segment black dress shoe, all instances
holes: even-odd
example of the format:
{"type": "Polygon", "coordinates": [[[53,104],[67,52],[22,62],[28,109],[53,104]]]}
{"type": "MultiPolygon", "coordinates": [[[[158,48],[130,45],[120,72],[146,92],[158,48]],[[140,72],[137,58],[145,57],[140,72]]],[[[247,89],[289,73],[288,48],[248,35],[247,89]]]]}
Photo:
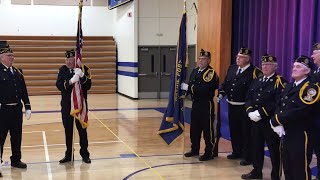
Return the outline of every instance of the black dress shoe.
{"type": "Polygon", "coordinates": [[[27,164],[24,163],[20,161],[16,161],[18,162],[11,162],[11,166],[14,167],[23,169],[27,168],[27,164]]]}
{"type": "Polygon", "coordinates": [[[88,164],[92,163],[91,162],[91,160],[88,156],[88,158],[83,158],[83,162],[87,163],[88,164]]]}
{"type": "Polygon", "coordinates": [[[199,152],[193,152],[192,151],[185,153],[184,156],[187,157],[198,156],[199,154],[199,152]]]}
{"type": "Polygon", "coordinates": [[[247,174],[244,174],[240,177],[243,179],[262,179],[263,178],[262,173],[258,173],[254,171],[251,171],[251,172],[247,174]]]}
{"type": "Polygon", "coordinates": [[[240,163],[241,166],[245,166],[253,164],[251,163],[253,162],[246,160],[242,160],[240,163]]]}
{"type": "Polygon", "coordinates": [[[71,160],[71,158],[67,157],[65,157],[58,162],[60,163],[64,163],[72,161],[71,160]]]}
{"type": "Polygon", "coordinates": [[[209,160],[214,159],[214,156],[212,155],[205,154],[199,157],[199,161],[205,161],[209,160]]]}
{"type": "Polygon", "coordinates": [[[227,159],[231,159],[231,160],[235,159],[239,159],[242,157],[240,155],[234,154],[233,153],[229,155],[228,154],[227,159]]]}
{"type": "Polygon", "coordinates": [[[0,177],[3,177],[2,172],[0,172],[0,177]]]}

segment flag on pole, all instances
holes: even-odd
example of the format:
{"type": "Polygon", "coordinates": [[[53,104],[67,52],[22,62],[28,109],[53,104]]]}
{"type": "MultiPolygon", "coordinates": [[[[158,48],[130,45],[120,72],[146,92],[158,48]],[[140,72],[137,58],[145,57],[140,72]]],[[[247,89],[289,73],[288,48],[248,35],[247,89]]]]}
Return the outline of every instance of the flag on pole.
{"type": "Polygon", "coordinates": [[[185,94],[180,90],[181,82],[186,80],[186,68],[188,63],[187,54],[187,40],[186,25],[187,19],[186,12],[184,12],[181,22],[179,32],[179,37],[177,45],[177,51],[174,69],[171,74],[171,78],[169,94],[168,105],[163,117],[161,125],[158,133],[168,145],[170,144],[182,134],[184,130],[184,98],[180,98],[185,94]]]}
{"type": "MultiPolygon", "coordinates": [[[[70,115],[76,118],[81,124],[83,128],[86,128],[88,124],[88,113],[85,100],[81,86],[80,82],[76,82],[72,90],[71,97],[71,108],[70,115]]],[[[83,1],[81,0],[79,6],[79,12],[77,30],[76,49],[75,64],[75,68],[83,68],[81,67],[82,55],[83,38],[82,29],[82,13],[83,1]]]]}

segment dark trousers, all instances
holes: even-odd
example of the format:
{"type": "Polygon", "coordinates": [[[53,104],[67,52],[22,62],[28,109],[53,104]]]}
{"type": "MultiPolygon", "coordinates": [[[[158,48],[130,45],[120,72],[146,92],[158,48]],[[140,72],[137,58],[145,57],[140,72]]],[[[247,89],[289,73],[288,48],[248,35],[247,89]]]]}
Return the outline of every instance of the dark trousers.
{"type": "Polygon", "coordinates": [[[0,124],[1,122],[0,129],[0,138],[1,152],[1,156],[2,158],[4,144],[7,136],[8,132],[10,132],[10,136],[11,146],[12,155],[10,158],[12,163],[13,162],[17,162],[21,160],[21,151],[22,131],[22,105],[20,104],[16,106],[1,106],[0,113],[0,124]]]}
{"type": "MultiPolygon", "coordinates": [[[[73,129],[73,123],[74,117],[69,115],[70,111],[67,112],[67,111],[62,113],[62,118],[65,131],[65,138],[67,150],[66,149],[65,155],[67,158],[71,158],[72,150],[73,129]]],[[[90,155],[88,151],[88,147],[87,128],[83,129],[79,121],[77,120],[75,120],[76,125],[78,132],[80,141],[80,145],[81,149],[80,150],[80,154],[82,157],[83,158],[89,158],[90,155]]]]}
{"type": "Polygon", "coordinates": [[[317,157],[317,169],[318,171],[317,176],[320,177],[320,127],[316,127],[316,128],[312,130],[312,140],[313,150],[317,157]]]}
{"type": "Polygon", "coordinates": [[[309,165],[311,161],[312,147],[309,136],[310,133],[305,132],[307,131],[295,130],[285,130],[286,134],[284,137],[283,150],[283,162],[285,177],[286,180],[310,180],[311,178],[311,171],[309,165]]]}
{"type": "Polygon", "coordinates": [[[206,147],[205,148],[205,154],[213,156],[213,150],[215,141],[214,138],[214,130],[213,126],[214,116],[214,109],[213,102],[211,101],[202,101],[198,102],[193,102],[192,107],[191,115],[190,136],[191,141],[192,145],[191,146],[192,152],[194,152],[198,153],[200,148],[201,134],[203,130],[203,134],[205,142],[206,147]]]}
{"type": "Polygon", "coordinates": [[[250,140],[251,134],[250,129],[251,125],[251,121],[248,117],[245,110],[245,105],[234,105],[228,104],[229,127],[230,131],[231,141],[233,152],[233,154],[235,154],[243,157],[245,160],[250,161],[252,160],[251,155],[252,150],[250,140]]]}
{"type": "Polygon", "coordinates": [[[253,152],[255,152],[252,157],[254,170],[258,173],[262,173],[263,166],[264,162],[264,147],[266,141],[269,150],[272,164],[272,168],[271,175],[272,180],[280,180],[280,175],[281,171],[280,166],[281,166],[280,153],[280,139],[278,135],[274,132],[270,126],[269,121],[268,119],[263,119],[255,123],[254,121],[252,124],[251,130],[252,140],[252,144],[253,152]]]}

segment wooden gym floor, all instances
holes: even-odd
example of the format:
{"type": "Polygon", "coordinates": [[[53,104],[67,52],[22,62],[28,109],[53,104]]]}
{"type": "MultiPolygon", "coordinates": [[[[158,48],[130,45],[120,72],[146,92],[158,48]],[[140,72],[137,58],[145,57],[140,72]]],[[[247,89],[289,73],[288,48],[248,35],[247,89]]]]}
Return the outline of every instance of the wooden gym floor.
{"type": "MultiPolygon", "coordinates": [[[[225,157],[231,152],[230,142],[225,139],[220,140],[219,157],[206,162],[201,162],[196,158],[183,158],[182,151],[190,151],[189,127],[186,123],[185,144],[183,149],[183,137],[179,138],[174,144],[167,146],[157,134],[161,120],[163,111],[167,104],[166,99],[160,100],[155,99],[145,100],[132,100],[122,96],[113,94],[114,95],[89,95],[88,99],[89,109],[89,119],[90,125],[88,129],[89,147],[92,163],[88,164],[83,163],[79,154],[78,136],[76,133],[75,156],[75,162],[73,166],[69,163],[60,165],[58,161],[64,156],[65,148],[64,132],[60,112],[60,96],[31,96],[32,116],[30,120],[24,120],[22,146],[22,161],[28,164],[27,170],[11,168],[10,163],[11,152],[8,134],[3,157],[3,179],[42,179],[62,179],[100,180],[143,179],[170,179],[174,180],[201,179],[236,180],[240,179],[241,174],[251,171],[252,166],[241,167],[238,160],[229,160],[225,157]]],[[[270,180],[270,159],[265,156],[264,178],[270,180]]],[[[189,101],[186,107],[190,107],[189,101]]],[[[202,150],[205,148],[202,143],[202,150]]],[[[315,161],[312,165],[314,168],[315,161]]]]}

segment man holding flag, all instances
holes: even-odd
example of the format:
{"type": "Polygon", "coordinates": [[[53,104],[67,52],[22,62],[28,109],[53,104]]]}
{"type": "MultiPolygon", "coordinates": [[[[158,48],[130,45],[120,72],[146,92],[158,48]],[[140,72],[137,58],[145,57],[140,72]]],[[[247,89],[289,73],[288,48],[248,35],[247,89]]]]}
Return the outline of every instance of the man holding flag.
{"type": "Polygon", "coordinates": [[[186,158],[199,155],[201,136],[202,130],[204,138],[206,147],[205,148],[205,153],[201,156],[199,158],[200,161],[206,161],[214,158],[214,149],[215,145],[214,134],[214,107],[213,98],[215,94],[215,90],[219,88],[219,80],[218,76],[213,69],[209,65],[211,60],[211,56],[210,52],[201,49],[200,55],[198,63],[199,67],[195,68],[190,75],[189,84],[183,83],[181,85],[181,90],[186,90],[188,94],[191,94],[192,100],[191,122],[190,127],[191,151],[184,154],[186,158]]]}
{"type": "MultiPolygon", "coordinates": [[[[64,65],[60,68],[56,84],[57,88],[61,91],[62,98],[61,103],[62,109],[61,109],[63,124],[65,129],[65,133],[66,145],[67,149],[65,153],[65,157],[58,162],[63,163],[68,162],[72,160],[72,156],[73,146],[72,148],[73,140],[73,127],[75,122],[79,133],[80,139],[80,153],[85,163],[91,163],[90,155],[88,151],[88,141],[86,128],[88,123],[82,119],[77,117],[75,118],[70,115],[71,110],[75,111],[74,110],[74,102],[71,101],[76,97],[72,97],[74,91],[73,90],[78,83],[83,91],[77,94],[83,98],[84,102],[76,111],[80,112],[85,111],[85,116],[87,119],[87,92],[91,87],[91,75],[89,67],[82,65],[81,69],[76,67],[75,58],[76,54],[74,49],[70,50],[66,51],[65,55],[66,57],[66,65],[64,65]]],[[[77,105],[81,105],[81,98],[75,103],[80,103],[77,105]]]]}

